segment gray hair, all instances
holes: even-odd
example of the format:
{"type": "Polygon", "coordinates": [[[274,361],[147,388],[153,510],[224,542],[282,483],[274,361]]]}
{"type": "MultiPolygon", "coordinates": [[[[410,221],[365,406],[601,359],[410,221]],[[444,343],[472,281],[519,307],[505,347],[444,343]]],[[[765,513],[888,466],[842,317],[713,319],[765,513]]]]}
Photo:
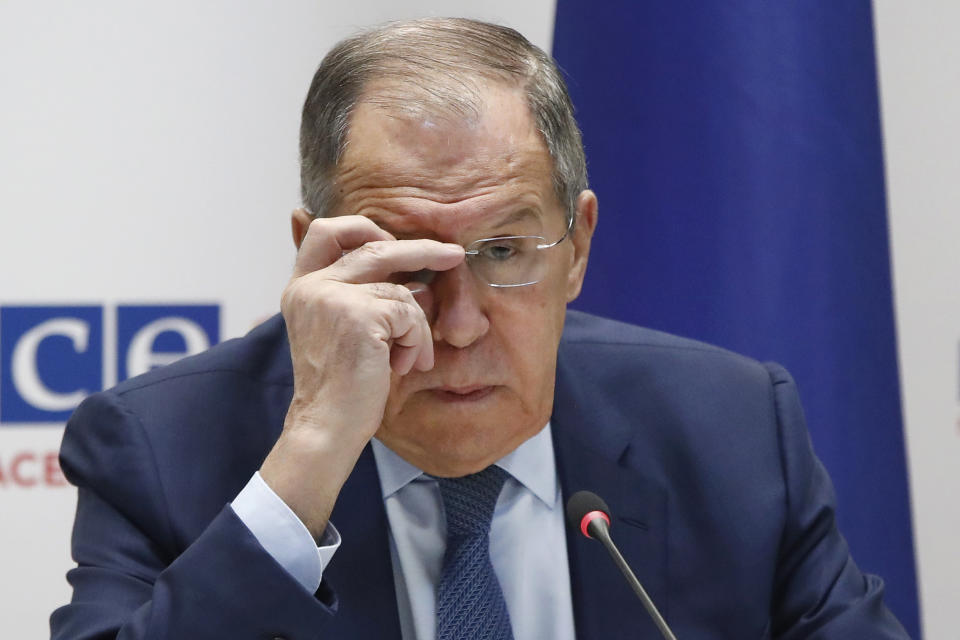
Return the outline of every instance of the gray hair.
{"type": "Polygon", "coordinates": [[[586,160],[569,93],[554,59],[511,28],[468,19],[435,18],[392,23],[353,36],[337,44],[324,58],[314,76],[303,108],[300,134],[301,198],[308,210],[319,216],[329,215],[338,204],[335,185],[337,164],[346,148],[351,114],[360,101],[372,102],[405,109],[442,111],[463,117],[479,117],[483,97],[476,81],[491,80],[521,89],[553,162],[553,187],[571,222],[575,214],[577,197],[587,186],[586,160]],[[373,82],[378,84],[374,95],[363,95],[373,82]]]}

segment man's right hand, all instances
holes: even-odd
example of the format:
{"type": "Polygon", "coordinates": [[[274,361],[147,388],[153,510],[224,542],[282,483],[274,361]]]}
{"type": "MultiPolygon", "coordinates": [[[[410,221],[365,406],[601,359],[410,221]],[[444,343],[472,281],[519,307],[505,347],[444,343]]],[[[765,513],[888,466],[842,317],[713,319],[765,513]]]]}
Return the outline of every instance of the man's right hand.
{"type": "Polygon", "coordinates": [[[427,269],[441,271],[456,267],[465,258],[462,246],[429,240],[398,240],[363,216],[314,219],[302,240],[291,280],[283,292],[281,308],[287,327],[293,364],[294,392],[281,435],[259,470],[264,480],[304,523],[316,540],[321,537],[341,488],[364,447],[380,426],[390,388],[391,370],[403,376],[414,368],[425,372],[434,366],[433,343],[429,322],[409,287],[388,282],[394,274],[427,269]]]}

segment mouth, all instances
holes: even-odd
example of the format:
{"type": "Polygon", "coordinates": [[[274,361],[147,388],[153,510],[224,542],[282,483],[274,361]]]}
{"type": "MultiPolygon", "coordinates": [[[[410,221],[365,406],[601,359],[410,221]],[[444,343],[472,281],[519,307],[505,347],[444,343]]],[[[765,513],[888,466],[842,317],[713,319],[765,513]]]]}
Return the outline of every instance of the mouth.
{"type": "Polygon", "coordinates": [[[495,391],[496,387],[489,385],[474,385],[463,387],[451,387],[447,386],[430,389],[430,393],[436,398],[444,402],[453,403],[463,403],[476,402],[485,399],[495,391]]]}

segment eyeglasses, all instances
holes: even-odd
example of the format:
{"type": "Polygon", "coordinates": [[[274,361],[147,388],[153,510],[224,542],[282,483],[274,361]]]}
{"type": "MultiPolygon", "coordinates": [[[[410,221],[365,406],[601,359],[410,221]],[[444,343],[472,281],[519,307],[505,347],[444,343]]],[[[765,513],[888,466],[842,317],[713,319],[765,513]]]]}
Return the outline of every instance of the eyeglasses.
{"type": "MultiPolygon", "coordinates": [[[[548,264],[544,251],[560,244],[569,234],[572,228],[574,219],[571,215],[562,237],[549,244],[544,237],[527,235],[507,236],[479,239],[465,246],[466,264],[473,274],[484,283],[493,288],[510,288],[528,286],[540,282],[546,275],[548,264]]],[[[413,280],[427,284],[431,282],[436,274],[434,271],[424,270],[411,275],[413,280]]]]}

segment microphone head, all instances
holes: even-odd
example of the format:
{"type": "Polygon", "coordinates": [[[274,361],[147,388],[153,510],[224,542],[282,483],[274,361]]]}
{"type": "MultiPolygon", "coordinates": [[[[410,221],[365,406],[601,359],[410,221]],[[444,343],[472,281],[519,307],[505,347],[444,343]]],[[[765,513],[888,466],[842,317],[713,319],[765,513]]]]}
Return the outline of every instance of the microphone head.
{"type": "Polygon", "coordinates": [[[586,518],[592,514],[602,514],[608,525],[610,521],[610,512],[609,508],[602,498],[589,491],[578,491],[569,498],[566,507],[566,521],[568,526],[573,531],[579,532],[588,537],[592,537],[587,532],[587,526],[592,518],[586,518]]]}

